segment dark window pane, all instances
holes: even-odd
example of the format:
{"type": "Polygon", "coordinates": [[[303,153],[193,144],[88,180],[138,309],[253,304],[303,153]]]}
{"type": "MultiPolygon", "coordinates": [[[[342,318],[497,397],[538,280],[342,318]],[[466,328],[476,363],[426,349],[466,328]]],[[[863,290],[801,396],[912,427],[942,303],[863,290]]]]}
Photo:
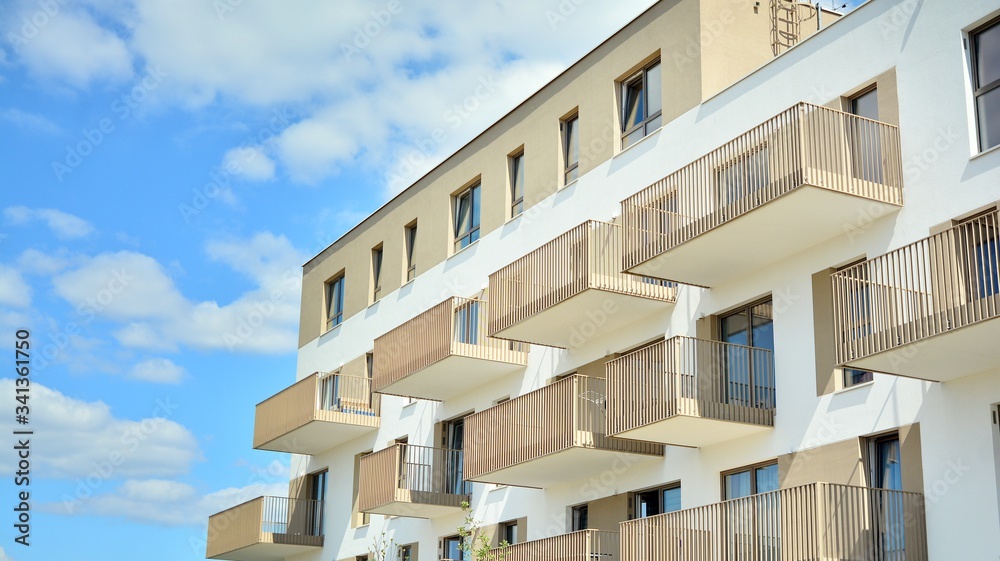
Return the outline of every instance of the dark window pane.
{"type": "Polygon", "coordinates": [[[566,152],[565,159],[567,168],[579,163],[579,125],[578,118],[575,117],[566,122],[566,152]]]}
{"type": "Polygon", "coordinates": [[[660,514],[661,513],[660,502],[660,493],[655,490],[638,493],[635,496],[635,514],[636,518],[643,518],[660,514]]]}
{"type": "Polygon", "coordinates": [[[879,441],[876,444],[876,464],[874,467],[873,477],[876,488],[880,488],[896,490],[902,490],[901,475],[900,441],[896,438],[879,441]]]}
{"type": "Polygon", "coordinates": [[[734,313],[721,319],[721,323],[722,331],[721,336],[723,342],[744,345],[750,345],[747,316],[745,312],[734,313]]]}
{"type": "Polygon", "coordinates": [[[641,123],[645,117],[643,103],[643,87],[642,80],[639,79],[625,85],[625,90],[623,112],[623,131],[626,131],[641,123]]]}
{"type": "Polygon", "coordinates": [[[874,120],[879,120],[877,88],[872,90],[854,98],[851,104],[851,112],[855,115],[874,120]]]}
{"type": "Polygon", "coordinates": [[[982,95],[977,98],[977,108],[979,127],[981,150],[987,150],[995,146],[1000,145],[1000,88],[996,88],[987,93],[982,95]]]}
{"type": "Polygon", "coordinates": [[[976,74],[977,82],[976,87],[982,87],[988,85],[1000,78],[1000,23],[976,34],[974,39],[977,65],[976,74]]]}

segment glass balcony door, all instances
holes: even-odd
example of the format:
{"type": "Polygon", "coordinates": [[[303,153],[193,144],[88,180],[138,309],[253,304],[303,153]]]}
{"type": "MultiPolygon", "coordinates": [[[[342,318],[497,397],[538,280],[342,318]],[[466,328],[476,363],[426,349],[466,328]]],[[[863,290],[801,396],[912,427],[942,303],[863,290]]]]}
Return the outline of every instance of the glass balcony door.
{"type": "Polygon", "coordinates": [[[724,377],[723,396],[726,403],[751,407],[769,407],[774,405],[774,384],[766,353],[753,352],[753,348],[764,349],[774,352],[773,319],[773,307],[771,299],[767,299],[724,316],[720,320],[720,336],[722,341],[740,346],[727,347],[722,357],[724,377]]]}

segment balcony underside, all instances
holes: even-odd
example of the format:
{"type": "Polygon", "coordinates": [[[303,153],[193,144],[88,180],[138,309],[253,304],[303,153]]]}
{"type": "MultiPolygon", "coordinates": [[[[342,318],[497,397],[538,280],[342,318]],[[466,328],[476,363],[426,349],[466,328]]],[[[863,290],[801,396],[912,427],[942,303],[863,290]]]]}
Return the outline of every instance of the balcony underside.
{"type": "Polygon", "coordinates": [[[474,481],[533,488],[546,488],[589,477],[611,469],[619,470],[644,459],[662,457],[662,455],[648,455],[617,451],[578,447],[573,447],[476,477],[468,480],[474,481]]]}
{"type": "Polygon", "coordinates": [[[292,535],[264,533],[258,543],[210,557],[212,559],[221,559],[235,561],[279,561],[292,556],[312,551],[319,551],[323,546],[323,536],[292,535]]]}
{"type": "Polygon", "coordinates": [[[467,392],[475,388],[524,369],[525,365],[457,355],[453,354],[391,384],[378,391],[382,393],[424,399],[442,401],[467,392]]]}
{"type": "Polygon", "coordinates": [[[594,289],[588,289],[496,333],[494,337],[561,348],[575,348],[591,338],[612,332],[634,322],[636,318],[656,313],[666,313],[674,306],[672,302],[594,289]]]}
{"type": "Polygon", "coordinates": [[[753,409],[745,407],[720,404],[711,405],[721,410],[713,415],[700,416],[678,415],[670,417],[613,435],[617,437],[679,446],[696,447],[703,447],[746,437],[773,429],[773,411],[753,409]],[[752,418],[755,422],[744,422],[728,420],[714,417],[735,417],[752,418]]]}
{"type": "Polygon", "coordinates": [[[375,431],[379,426],[379,417],[373,414],[369,415],[328,411],[317,411],[315,419],[278,437],[255,447],[255,449],[311,455],[317,454],[375,431]]]}
{"type": "Polygon", "coordinates": [[[461,505],[463,501],[468,501],[470,496],[441,493],[401,490],[396,489],[396,501],[364,510],[368,513],[394,516],[429,519],[462,512],[461,505]]]}
{"type": "Polygon", "coordinates": [[[844,366],[931,381],[945,382],[991,370],[1000,369],[1000,318],[995,318],[936,335],[879,353],[849,361],[844,366]]]}
{"type": "MultiPolygon", "coordinates": [[[[717,286],[841,235],[847,235],[874,220],[900,210],[897,205],[882,202],[810,185],[804,185],[680,244],[628,270],[629,273],[666,279],[681,283],[707,287],[717,286]]],[[[695,222],[689,228],[698,227],[695,222]]]]}

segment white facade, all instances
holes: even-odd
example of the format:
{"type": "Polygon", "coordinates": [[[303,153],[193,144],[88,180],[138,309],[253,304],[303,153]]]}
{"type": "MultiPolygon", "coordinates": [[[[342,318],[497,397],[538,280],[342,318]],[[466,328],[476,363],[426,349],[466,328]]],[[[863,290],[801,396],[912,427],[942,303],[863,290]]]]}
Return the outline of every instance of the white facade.
{"type": "Polygon", "coordinates": [[[854,91],[895,66],[905,179],[903,208],[890,216],[860,217],[850,232],[769,267],[741,274],[735,281],[705,289],[682,286],[670,316],[637,317],[627,330],[593,338],[574,351],[532,346],[527,370],[440,404],[386,396],[382,402],[380,430],[314,457],[293,456],[293,477],[329,467],[324,548],[293,558],[300,561],[338,560],[366,554],[373,539],[384,531],[398,544],[419,543],[419,560],[438,559],[438,538],[453,534],[462,521],[461,513],[429,520],[372,516],[370,525],[350,529],[355,454],[379,449],[406,435],[411,444],[434,446],[433,423],[489,407],[499,398],[520,395],[545,385],[553,377],[656,336],[695,335],[695,319],[771,294],[773,298],[777,408],[774,428],[747,438],[696,449],[668,447],[665,457],[613,465],[596,478],[576,479],[568,472],[565,484],[542,490],[475,484],[472,501],[477,519],[488,525],[527,516],[529,541],[568,532],[567,507],[591,500],[679,481],[685,509],[720,501],[720,472],[827,444],[919,422],[930,559],[988,560],[1000,555],[998,428],[991,418],[992,406],[1000,401],[1000,364],[996,370],[945,383],[930,383],[877,373],[874,383],[816,397],[811,274],[879,254],[930,235],[930,228],[1000,200],[1000,152],[978,153],[965,33],[1000,13],[1000,5],[987,0],[873,0],[638,143],[456,255],[299,350],[297,378],[333,369],[372,348],[374,339],[451,295],[468,297],[485,287],[488,275],[587,219],[609,220],[618,213],[620,201],[799,101],[823,104],[854,91]]]}

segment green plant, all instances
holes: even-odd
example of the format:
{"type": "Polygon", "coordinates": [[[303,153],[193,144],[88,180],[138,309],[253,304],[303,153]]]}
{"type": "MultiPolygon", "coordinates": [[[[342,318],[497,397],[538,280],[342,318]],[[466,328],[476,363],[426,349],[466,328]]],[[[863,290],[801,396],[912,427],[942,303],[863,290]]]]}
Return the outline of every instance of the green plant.
{"type": "Polygon", "coordinates": [[[386,539],[386,532],[383,530],[377,537],[373,538],[372,543],[369,549],[369,561],[394,561],[398,558],[399,549],[396,545],[393,538],[386,539]]]}
{"type": "Polygon", "coordinates": [[[468,501],[462,501],[461,507],[465,515],[463,523],[457,530],[460,537],[462,550],[474,561],[505,561],[507,549],[510,545],[506,540],[502,541],[496,549],[492,547],[490,538],[486,533],[481,531],[480,522],[475,519],[472,509],[468,501]]]}

